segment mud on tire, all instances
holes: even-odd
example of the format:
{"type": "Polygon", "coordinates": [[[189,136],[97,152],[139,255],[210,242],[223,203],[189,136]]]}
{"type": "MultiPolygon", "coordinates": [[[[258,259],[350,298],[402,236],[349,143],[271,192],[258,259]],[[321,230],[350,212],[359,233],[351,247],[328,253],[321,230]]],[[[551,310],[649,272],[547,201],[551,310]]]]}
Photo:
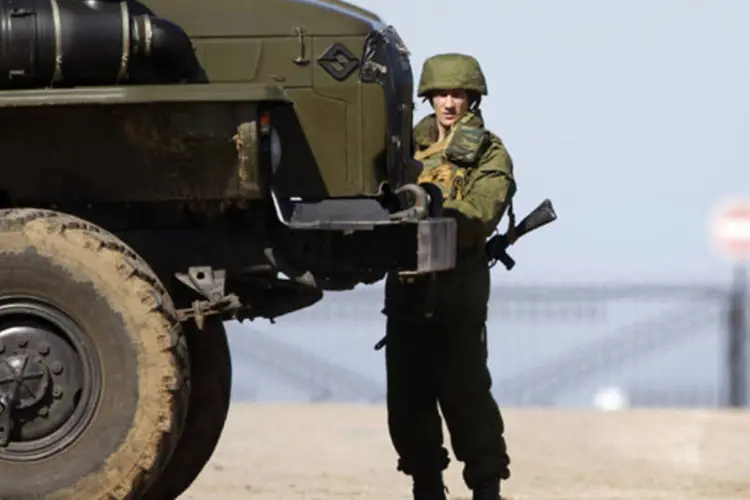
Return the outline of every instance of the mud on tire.
{"type": "MultiPolygon", "coordinates": [[[[189,361],[186,345],[171,299],[153,272],[136,254],[113,235],[78,218],[48,210],[18,209],[0,211],[0,371],[15,369],[16,382],[23,382],[23,390],[18,390],[9,416],[14,426],[0,450],[0,499],[78,499],[85,500],[138,498],[162,469],[180,435],[187,409],[189,361]]],[[[11,391],[7,375],[0,372],[0,398],[11,391]]]]}
{"type": "Polygon", "coordinates": [[[210,316],[205,319],[203,330],[199,330],[193,321],[185,322],[183,326],[191,360],[191,391],[188,412],[183,433],[171,458],[162,473],[144,497],[144,500],[174,500],[187,490],[199,475],[211,457],[221,436],[227,418],[231,396],[232,372],[230,352],[225,327],[218,316],[210,316]]]}

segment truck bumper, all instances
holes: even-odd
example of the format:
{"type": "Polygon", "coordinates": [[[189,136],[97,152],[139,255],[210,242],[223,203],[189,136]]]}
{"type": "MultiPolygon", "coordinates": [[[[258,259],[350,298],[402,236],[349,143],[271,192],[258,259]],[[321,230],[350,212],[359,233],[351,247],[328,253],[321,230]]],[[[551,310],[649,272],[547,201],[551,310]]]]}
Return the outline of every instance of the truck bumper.
{"type": "Polygon", "coordinates": [[[451,218],[435,218],[416,222],[416,261],[412,273],[419,274],[454,269],[456,262],[456,221],[451,218]]]}
{"type": "Polygon", "coordinates": [[[282,201],[272,194],[278,220],[290,230],[304,232],[323,232],[336,233],[352,243],[349,248],[362,256],[362,263],[373,269],[396,270],[406,274],[423,274],[453,269],[456,264],[457,228],[455,219],[444,217],[432,217],[421,219],[392,219],[389,212],[383,208],[376,199],[367,197],[326,199],[317,201],[287,200],[282,201]]]}

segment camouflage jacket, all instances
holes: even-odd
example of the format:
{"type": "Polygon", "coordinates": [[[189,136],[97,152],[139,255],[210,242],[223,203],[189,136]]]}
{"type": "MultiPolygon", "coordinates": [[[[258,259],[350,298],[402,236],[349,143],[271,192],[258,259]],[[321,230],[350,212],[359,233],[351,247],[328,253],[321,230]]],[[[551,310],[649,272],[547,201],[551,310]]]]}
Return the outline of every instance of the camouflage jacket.
{"type": "Polygon", "coordinates": [[[415,159],[423,164],[418,182],[431,182],[440,188],[444,196],[444,215],[457,220],[459,245],[458,262],[454,270],[438,273],[431,288],[428,278],[408,279],[391,272],[386,281],[386,306],[383,313],[390,315],[417,317],[466,314],[484,321],[489,294],[489,271],[484,250],[485,240],[493,234],[516,192],[512,161],[500,138],[485,128],[480,113],[467,113],[452,129],[444,141],[438,142],[437,122],[434,115],[427,116],[416,125],[414,132],[416,150],[415,159]]]}
{"type": "Polygon", "coordinates": [[[481,116],[477,113],[468,113],[453,128],[444,141],[437,142],[438,133],[435,115],[427,116],[415,128],[416,158],[423,166],[418,182],[432,182],[440,187],[445,198],[445,215],[457,218],[460,247],[482,247],[486,239],[493,233],[516,191],[512,161],[500,138],[485,128],[481,116]]]}

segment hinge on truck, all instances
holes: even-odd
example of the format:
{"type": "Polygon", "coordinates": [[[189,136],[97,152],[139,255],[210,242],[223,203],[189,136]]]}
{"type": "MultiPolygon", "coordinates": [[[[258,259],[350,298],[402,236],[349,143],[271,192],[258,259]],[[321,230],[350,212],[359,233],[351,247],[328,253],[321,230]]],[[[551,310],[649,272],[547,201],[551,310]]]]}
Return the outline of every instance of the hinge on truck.
{"type": "Polygon", "coordinates": [[[241,308],[241,304],[236,294],[225,294],[225,270],[213,270],[210,266],[197,266],[189,268],[187,273],[176,273],[175,277],[184,284],[205,297],[207,300],[196,300],[192,303],[192,307],[177,310],[180,321],[185,321],[189,319],[194,319],[198,328],[202,330],[206,316],[232,311],[236,311],[241,308]]]}

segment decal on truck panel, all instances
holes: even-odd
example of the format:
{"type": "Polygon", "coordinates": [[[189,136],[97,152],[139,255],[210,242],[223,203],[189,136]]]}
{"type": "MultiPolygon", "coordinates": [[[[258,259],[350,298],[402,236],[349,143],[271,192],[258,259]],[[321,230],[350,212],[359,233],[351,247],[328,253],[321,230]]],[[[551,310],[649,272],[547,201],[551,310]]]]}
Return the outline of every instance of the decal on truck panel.
{"type": "Polygon", "coordinates": [[[359,66],[359,59],[343,44],[336,42],[326,49],[317,59],[318,64],[332,77],[338,81],[345,81],[359,66]]]}

